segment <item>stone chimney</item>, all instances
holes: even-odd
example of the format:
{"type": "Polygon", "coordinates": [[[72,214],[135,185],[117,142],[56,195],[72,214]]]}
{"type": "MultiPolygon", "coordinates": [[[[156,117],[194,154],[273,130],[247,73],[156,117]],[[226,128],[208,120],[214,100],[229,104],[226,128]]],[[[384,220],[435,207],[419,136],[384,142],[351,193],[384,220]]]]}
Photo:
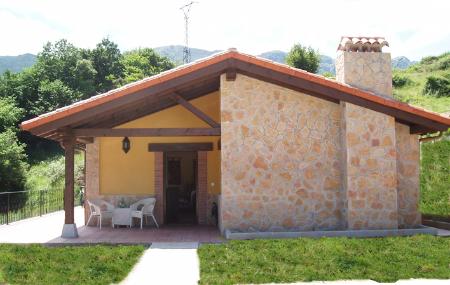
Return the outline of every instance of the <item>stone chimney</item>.
{"type": "MultiPolygon", "coordinates": [[[[395,118],[348,102],[341,101],[341,132],[343,184],[342,189],[344,228],[353,229],[398,229],[396,142],[395,118]]],[[[376,37],[342,37],[338,50],[338,54],[336,62],[336,76],[339,81],[384,97],[392,97],[392,78],[390,53],[382,53],[382,48],[388,45],[384,38],[376,37]]]]}
{"type": "Polygon", "coordinates": [[[383,47],[389,46],[388,42],[382,37],[342,37],[338,49],[338,53],[336,61],[336,77],[338,81],[345,83],[364,90],[369,91],[381,96],[392,97],[392,81],[391,58],[390,53],[386,53],[382,52],[383,47]]]}

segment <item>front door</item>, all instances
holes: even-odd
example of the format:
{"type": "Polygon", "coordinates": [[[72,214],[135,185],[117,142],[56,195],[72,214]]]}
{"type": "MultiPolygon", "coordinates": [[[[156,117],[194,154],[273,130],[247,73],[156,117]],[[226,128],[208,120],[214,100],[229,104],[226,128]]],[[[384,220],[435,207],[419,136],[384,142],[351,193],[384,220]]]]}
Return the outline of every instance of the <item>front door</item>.
{"type": "Polygon", "coordinates": [[[165,171],[164,175],[165,179],[165,195],[166,207],[165,216],[167,223],[178,224],[195,224],[197,220],[196,215],[197,172],[197,153],[188,151],[186,152],[169,152],[165,153],[165,171]]]}

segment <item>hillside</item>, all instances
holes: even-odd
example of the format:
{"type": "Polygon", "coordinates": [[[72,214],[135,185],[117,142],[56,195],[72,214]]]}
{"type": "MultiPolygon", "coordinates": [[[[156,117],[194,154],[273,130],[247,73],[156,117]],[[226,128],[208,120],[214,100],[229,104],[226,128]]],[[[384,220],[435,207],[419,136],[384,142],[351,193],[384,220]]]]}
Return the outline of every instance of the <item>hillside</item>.
{"type": "Polygon", "coordinates": [[[0,74],[3,74],[4,71],[9,70],[13,72],[18,72],[22,70],[27,67],[29,67],[34,64],[36,60],[36,56],[28,53],[26,54],[15,56],[0,56],[0,74]]]}
{"type": "Polygon", "coordinates": [[[439,56],[425,57],[419,62],[403,70],[394,70],[393,74],[394,96],[396,99],[440,113],[446,112],[450,112],[450,51],[439,56]]]}
{"type": "MultiPolygon", "coordinates": [[[[13,56],[0,56],[0,74],[7,70],[14,72],[18,72],[34,64],[36,60],[36,56],[32,54],[23,54],[25,55],[13,56]]],[[[181,64],[183,60],[183,46],[179,45],[171,45],[153,48],[160,54],[167,57],[177,64],[181,64]]],[[[321,59],[318,72],[319,74],[323,74],[324,72],[328,72],[334,75],[335,73],[335,65],[334,58],[326,55],[321,55],[321,59]]],[[[262,53],[258,56],[280,63],[285,63],[285,59],[287,52],[283,51],[275,50],[262,53]]],[[[191,48],[191,59],[192,61],[209,56],[220,51],[221,50],[215,50],[211,51],[197,48],[191,48]]],[[[403,56],[393,58],[392,63],[393,68],[404,69],[415,63],[403,56]]]]}
{"type": "MultiPolygon", "coordinates": [[[[165,46],[154,48],[158,53],[169,58],[173,61],[178,64],[182,62],[183,54],[183,46],[179,45],[171,45],[169,46],[165,46]]],[[[270,51],[259,54],[258,56],[264,58],[277,62],[281,63],[285,63],[287,52],[276,50],[270,51]]],[[[335,73],[334,60],[333,58],[325,55],[321,55],[321,60],[318,73],[321,74],[325,72],[335,73]]],[[[210,55],[219,52],[220,50],[211,51],[200,49],[195,48],[191,48],[191,60],[193,61],[210,55]]]]}

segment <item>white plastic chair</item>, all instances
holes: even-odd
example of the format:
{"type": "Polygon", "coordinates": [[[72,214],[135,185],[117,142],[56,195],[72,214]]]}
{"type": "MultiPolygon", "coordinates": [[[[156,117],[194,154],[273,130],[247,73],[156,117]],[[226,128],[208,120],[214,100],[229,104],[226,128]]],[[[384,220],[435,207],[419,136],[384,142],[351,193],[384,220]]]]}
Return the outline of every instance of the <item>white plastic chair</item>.
{"type": "Polygon", "coordinates": [[[154,208],[156,203],[156,199],[154,198],[148,198],[140,200],[139,201],[131,205],[130,204],[131,211],[132,209],[131,216],[132,218],[136,218],[140,219],[140,227],[142,230],[143,226],[143,222],[144,218],[148,217],[152,218],[157,228],[159,228],[159,226],[154,216],[154,208]],[[141,206],[143,206],[139,209],[137,209],[141,206]]]}
{"type": "Polygon", "coordinates": [[[86,225],[89,225],[90,221],[91,221],[92,217],[97,217],[97,226],[102,227],[102,222],[103,218],[112,218],[113,211],[115,207],[111,204],[105,201],[100,199],[89,201],[91,200],[87,200],[87,202],[89,206],[90,211],[90,215],[86,225]],[[102,210],[102,209],[103,204],[104,206],[105,204],[106,210],[102,210]]]}

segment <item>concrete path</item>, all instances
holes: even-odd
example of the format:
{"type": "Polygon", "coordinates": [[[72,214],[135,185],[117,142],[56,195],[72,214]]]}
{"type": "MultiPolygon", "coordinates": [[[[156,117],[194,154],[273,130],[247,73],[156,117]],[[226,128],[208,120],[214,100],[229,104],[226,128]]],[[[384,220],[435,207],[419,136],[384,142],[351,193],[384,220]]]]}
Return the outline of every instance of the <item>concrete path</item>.
{"type": "Polygon", "coordinates": [[[199,269],[199,260],[197,254],[198,243],[153,243],[149,249],[145,251],[142,257],[132,270],[127,277],[121,284],[126,285],[150,284],[154,285],[177,284],[190,285],[198,284],[200,274],[199,269]]]}
{"type": "MultiPolygon", "coordinates": [[[[0,225],[0,243],[45,243],[61,236],[62,229],[64,222],[64,210],[51,213],[39,217],[35,217],[14,222],[8,225],[0,225]]],[[[79,227],[84,225],[84,209],[80,206],[75,207],[75,222],[79,227]]]]}

